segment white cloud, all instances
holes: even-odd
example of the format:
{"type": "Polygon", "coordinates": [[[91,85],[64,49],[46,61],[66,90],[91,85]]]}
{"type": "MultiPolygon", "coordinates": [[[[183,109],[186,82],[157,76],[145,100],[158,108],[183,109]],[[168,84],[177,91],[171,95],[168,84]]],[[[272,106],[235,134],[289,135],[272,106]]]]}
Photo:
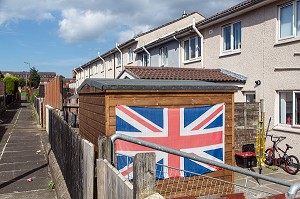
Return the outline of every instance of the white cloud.
{"type": "Polygon", "coordinates": [[[70,42],[86,40],[94,40],[92,39],[101,40],[102,34],[113,29],[113,25],[115,20],[115,16],[109,13],[104,13],[99,11],[95,11],[89,10],[83,11],[75,9],[67,9],[62,12],[63,19],[59,22],[59,35],[67,41],[70,42]]]}
{"type": "Polygon", "coordinates": [[[196,11],[205,16],[209,16],[238,3],[242,0],[212,0],[208,1],[202,0],[174,0],[170,1],[152,0],[109,0],[111,1],[103,0],[46,0],[42,1],[38,0],[0,0],[0,25],[15,21],[26,19],[33,20],[51,20],[56,19],[59,27],[58,32],[59,36],[68,42],[91,41],[104,41],[113,36],[118,42],[122,42],[130,38],[137,33],[148,30],[152,27],[156,27],[175,19],[181,16],[184,9],[189,13],[196,11]]]}

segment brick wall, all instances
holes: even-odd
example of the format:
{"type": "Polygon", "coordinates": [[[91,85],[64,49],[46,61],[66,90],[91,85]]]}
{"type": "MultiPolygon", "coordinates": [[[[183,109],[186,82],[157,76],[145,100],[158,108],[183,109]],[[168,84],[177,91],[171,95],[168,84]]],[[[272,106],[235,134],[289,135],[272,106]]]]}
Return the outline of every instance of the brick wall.
{"type": "Polygon", "coordinates": [[[246,144],[256,144],[257,127],[259,118],[259,103],[235,103],[235,152],[243,151],[242,150],[242,146],[246,144]]]}

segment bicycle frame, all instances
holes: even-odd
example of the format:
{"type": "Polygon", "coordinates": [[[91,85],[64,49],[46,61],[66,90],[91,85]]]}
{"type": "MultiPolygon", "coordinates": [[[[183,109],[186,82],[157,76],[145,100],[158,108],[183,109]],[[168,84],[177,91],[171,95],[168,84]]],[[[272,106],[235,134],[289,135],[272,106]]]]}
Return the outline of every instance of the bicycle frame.
{"type": "Polygon", "coordinates": [[[279,139],[275,140],[272,140],[273,139],[273,135],[269,135],[271,136],[271,140],[273,142],[273,146],[268,148],[271,150],[269,151],[274,151],[275,149],[276,154],[275,154],[274,152],[275,156],[274,163],[272,164],[276,164],[274,165],[279,166],[281,163],[286,161],[287,154],[288,148],[287,146],[285,150],[284,150],[279,147],[278,144],[286,138],[284,137],[274,137],[279,139]],[[276,158],[276,155],[277,153],[278,157],[279,158],[276,158]],[[281,151],[282,155],[280,153],[281,151]]]}

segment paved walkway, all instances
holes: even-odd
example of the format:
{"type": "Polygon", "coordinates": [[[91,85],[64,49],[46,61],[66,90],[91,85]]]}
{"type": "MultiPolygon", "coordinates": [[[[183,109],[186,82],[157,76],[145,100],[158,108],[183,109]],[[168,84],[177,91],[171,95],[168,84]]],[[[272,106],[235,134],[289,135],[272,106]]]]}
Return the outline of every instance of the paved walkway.
{"type": "MultiPolygon", "coordinates": [[[[283,193],[287,193],[288,189],[288,187],[273,183],[268,181],[260,180],[258,181],[252,177],[248,177],[244,175],[237,173],[235,173],[235,183],[241,185],[256,189],[265,191],[269,193],[278,194],[283,193]]],[[[286,182],[295,183],[300,183],[300,171],[295,175],[291,175],[287,173],[281,168],[274,166],[272,166],[273,170],[272,169],[263,167],[262,172],[264,175],[278,179],[286,182]]],[[[259,173],[258,168],[254,168],[254,172],[259,173]]],[[[299,198],[300,194],[298,191],[297,195],[299,198]]]]}
{"type": "Polygon", "coordinates": [[[5,116],[0,118],[5,122],[0,125],[0,199],[11,199],[15,198],[24,199],[34,199],[43,198],[52,199],[57,198],[54,190],[48,190],[48,184],[51,180],[49,176],[48,169],[47,155],[45,151],[41,140],[41,136],[46,133],[44,130],[38,128],[37,124],[35,121],[31,107],[28,103],[21,103],[6,111],[5,116]],[[28,182],[30,178],[32,181],[28,182]]]}

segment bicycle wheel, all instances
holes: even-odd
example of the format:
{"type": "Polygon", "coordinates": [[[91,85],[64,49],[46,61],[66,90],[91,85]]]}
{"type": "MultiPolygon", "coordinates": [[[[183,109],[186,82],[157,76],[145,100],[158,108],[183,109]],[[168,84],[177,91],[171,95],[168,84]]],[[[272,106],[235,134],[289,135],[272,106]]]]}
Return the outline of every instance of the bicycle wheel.
{"type": "Polygon", "coordinates": [[[297,173],[299,169],[299,161],[297,157],[293,155],[291,155],[287,157],[285,164],[285,171],[290,174],[293,175],[297,174],[297,173]]]}
{"type": "Polygon", "coordinates": [[[271,148],[270,148],[266,150],[265,153],[266,158],[265,163],[265,164],[269,166],[273,165],[275,158],[275,154],[273,149],[271,148]]]}

